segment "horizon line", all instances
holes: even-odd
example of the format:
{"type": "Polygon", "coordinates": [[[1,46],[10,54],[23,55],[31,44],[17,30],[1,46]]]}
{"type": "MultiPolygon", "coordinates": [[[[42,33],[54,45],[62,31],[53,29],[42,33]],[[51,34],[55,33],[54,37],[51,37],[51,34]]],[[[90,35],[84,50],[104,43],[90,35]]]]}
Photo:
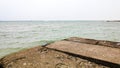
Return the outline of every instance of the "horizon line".
{"type": "Polygon", "coordinates": [[[112,20],[0,20],[0,22],[9,21],[114,21],[112,20]]]}

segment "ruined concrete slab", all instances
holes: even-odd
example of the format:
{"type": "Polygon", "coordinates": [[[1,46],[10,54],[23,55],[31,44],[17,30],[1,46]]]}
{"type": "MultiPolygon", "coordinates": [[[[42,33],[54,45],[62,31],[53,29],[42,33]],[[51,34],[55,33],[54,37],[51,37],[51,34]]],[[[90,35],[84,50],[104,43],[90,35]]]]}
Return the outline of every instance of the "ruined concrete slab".
{"type": "Polygon", "coordinates": [[[6,56],[1,59],[0,60],[0,68],[120,68],[120,53],[119,42],[115,42],[100,40],[89,39],[73,37],[64,40],[55,42],[50,44],[48,44],[45,46],[40,46],[28,49],[29,50],[25,50],[12,54],[6,56]]]}
{"type": "Polygon", "coordinates": [[[65,39],[63,40],[76,42],[89,44],[98,45],[106,46],[116,48],[120,48],[120,42],[109,41],[105,40],[98,40],[85,38],[71,37],[72,38],[65,39]]]}
{"type": "Polygon", "coordinates": [[[83,59],[73,55],[64,53],[57,51],[44,47],[41,47],[40,46],[26,50],[16,53],[9,55],[1,59],[0,60],[0,68],[111,68],[103,65],[97,64],[93,62],[83,59]]]}
{"type": "Polygon", "coordinates": [[[73,37],[69,37],[71,38],[65,39],[63,40],[76,42],[83,43],[96,45],[98,42],[98,40],[91,39],[83,38],[73,37]]]}
{"type": "Polygon", "coordinates": [[[67,52],[72,53],[79,55],[85,56],[97,59],[106,61],[114,63],[120,64],[120,49],[116,48],[114,48],[103,46],[89,44],[81,43],[74,42],[68,41],[60,41],[53,43],[45,47],[56,49],[58,50],[67,52]]]}

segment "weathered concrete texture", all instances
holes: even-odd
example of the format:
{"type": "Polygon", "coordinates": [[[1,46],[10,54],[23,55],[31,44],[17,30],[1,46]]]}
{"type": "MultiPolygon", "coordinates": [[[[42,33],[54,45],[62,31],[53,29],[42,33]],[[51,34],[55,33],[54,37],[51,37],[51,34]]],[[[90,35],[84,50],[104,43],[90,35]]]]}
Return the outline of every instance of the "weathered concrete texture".
{"type": "Polygon", "coordinates": [[[66,39],[63,40],[76,42],[90,44],[97,45],[101,45],[115,48],[120,48],[120,42],[116,42],[103,40],[97,40],[84,38],[73,37],[66,39]]]}
{"type": "Polygon", "coordinates": [[[114,63],[120,64],[120,49],[116,48],[107,47],[103,46],[94,45],[90,44],[80,43],[68,41],[60,41],[56,42],[45,47],[56,49],[58,50],[67,52],[76,54],[85,56],[97,59],[106,61],[114,63]]]}
{"type": "Polygon", "coordinates": [[[82,38],[74,37],[70,37],[72,38],[65,39],[63,40],[76,42],[83,43],[96,45],[98,42],[98,40],[90,39],[82,38]]]}
{"type": "Polygon", "coordinates": [[[102,65],[99,65],[93,62],[88,61],[84,59],[82,59],[78,57],[68,54],[57,51],[44,47],[34,47],[36,48],[32,48],[27,50],[21,51],[22,52],[12,54],[5,57],[0,60],[0,66],[1,64],[0,68],[110,68],[102,65]]]}

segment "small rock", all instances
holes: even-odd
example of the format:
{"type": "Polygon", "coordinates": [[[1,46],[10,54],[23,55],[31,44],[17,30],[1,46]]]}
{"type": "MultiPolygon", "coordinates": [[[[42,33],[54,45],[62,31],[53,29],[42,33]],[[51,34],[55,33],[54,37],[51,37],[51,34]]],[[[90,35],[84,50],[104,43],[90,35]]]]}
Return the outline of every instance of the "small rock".
{"type": "Polygon", "coordinates": [[[23,65],[28,65],[25,63],[23,63],[23,65]]]}

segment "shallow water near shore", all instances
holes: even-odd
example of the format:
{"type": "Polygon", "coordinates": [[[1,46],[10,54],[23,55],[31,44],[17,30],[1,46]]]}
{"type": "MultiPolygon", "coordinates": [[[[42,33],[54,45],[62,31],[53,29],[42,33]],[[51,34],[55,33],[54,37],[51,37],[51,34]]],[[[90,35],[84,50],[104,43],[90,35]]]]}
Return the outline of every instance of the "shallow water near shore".
{"type": "Polygon", "coordinates": [[[119,26],[120,28],[120,22],[113,22],[95,21],[31,21],[27,22],[23,21],[17,21],[11,22],[13,21],[8,21],[6,22],[0,22],[0,57],[2,57],[6,55],[14,52],[19,51],[23,49],[29,48],[40,45],[44,45],[51,42],[56,41],[67,38],[72,37],[76,37],[89,38],[93,39],[104,40],[115,41],[120,42],[120,31],[119,26]]]}

